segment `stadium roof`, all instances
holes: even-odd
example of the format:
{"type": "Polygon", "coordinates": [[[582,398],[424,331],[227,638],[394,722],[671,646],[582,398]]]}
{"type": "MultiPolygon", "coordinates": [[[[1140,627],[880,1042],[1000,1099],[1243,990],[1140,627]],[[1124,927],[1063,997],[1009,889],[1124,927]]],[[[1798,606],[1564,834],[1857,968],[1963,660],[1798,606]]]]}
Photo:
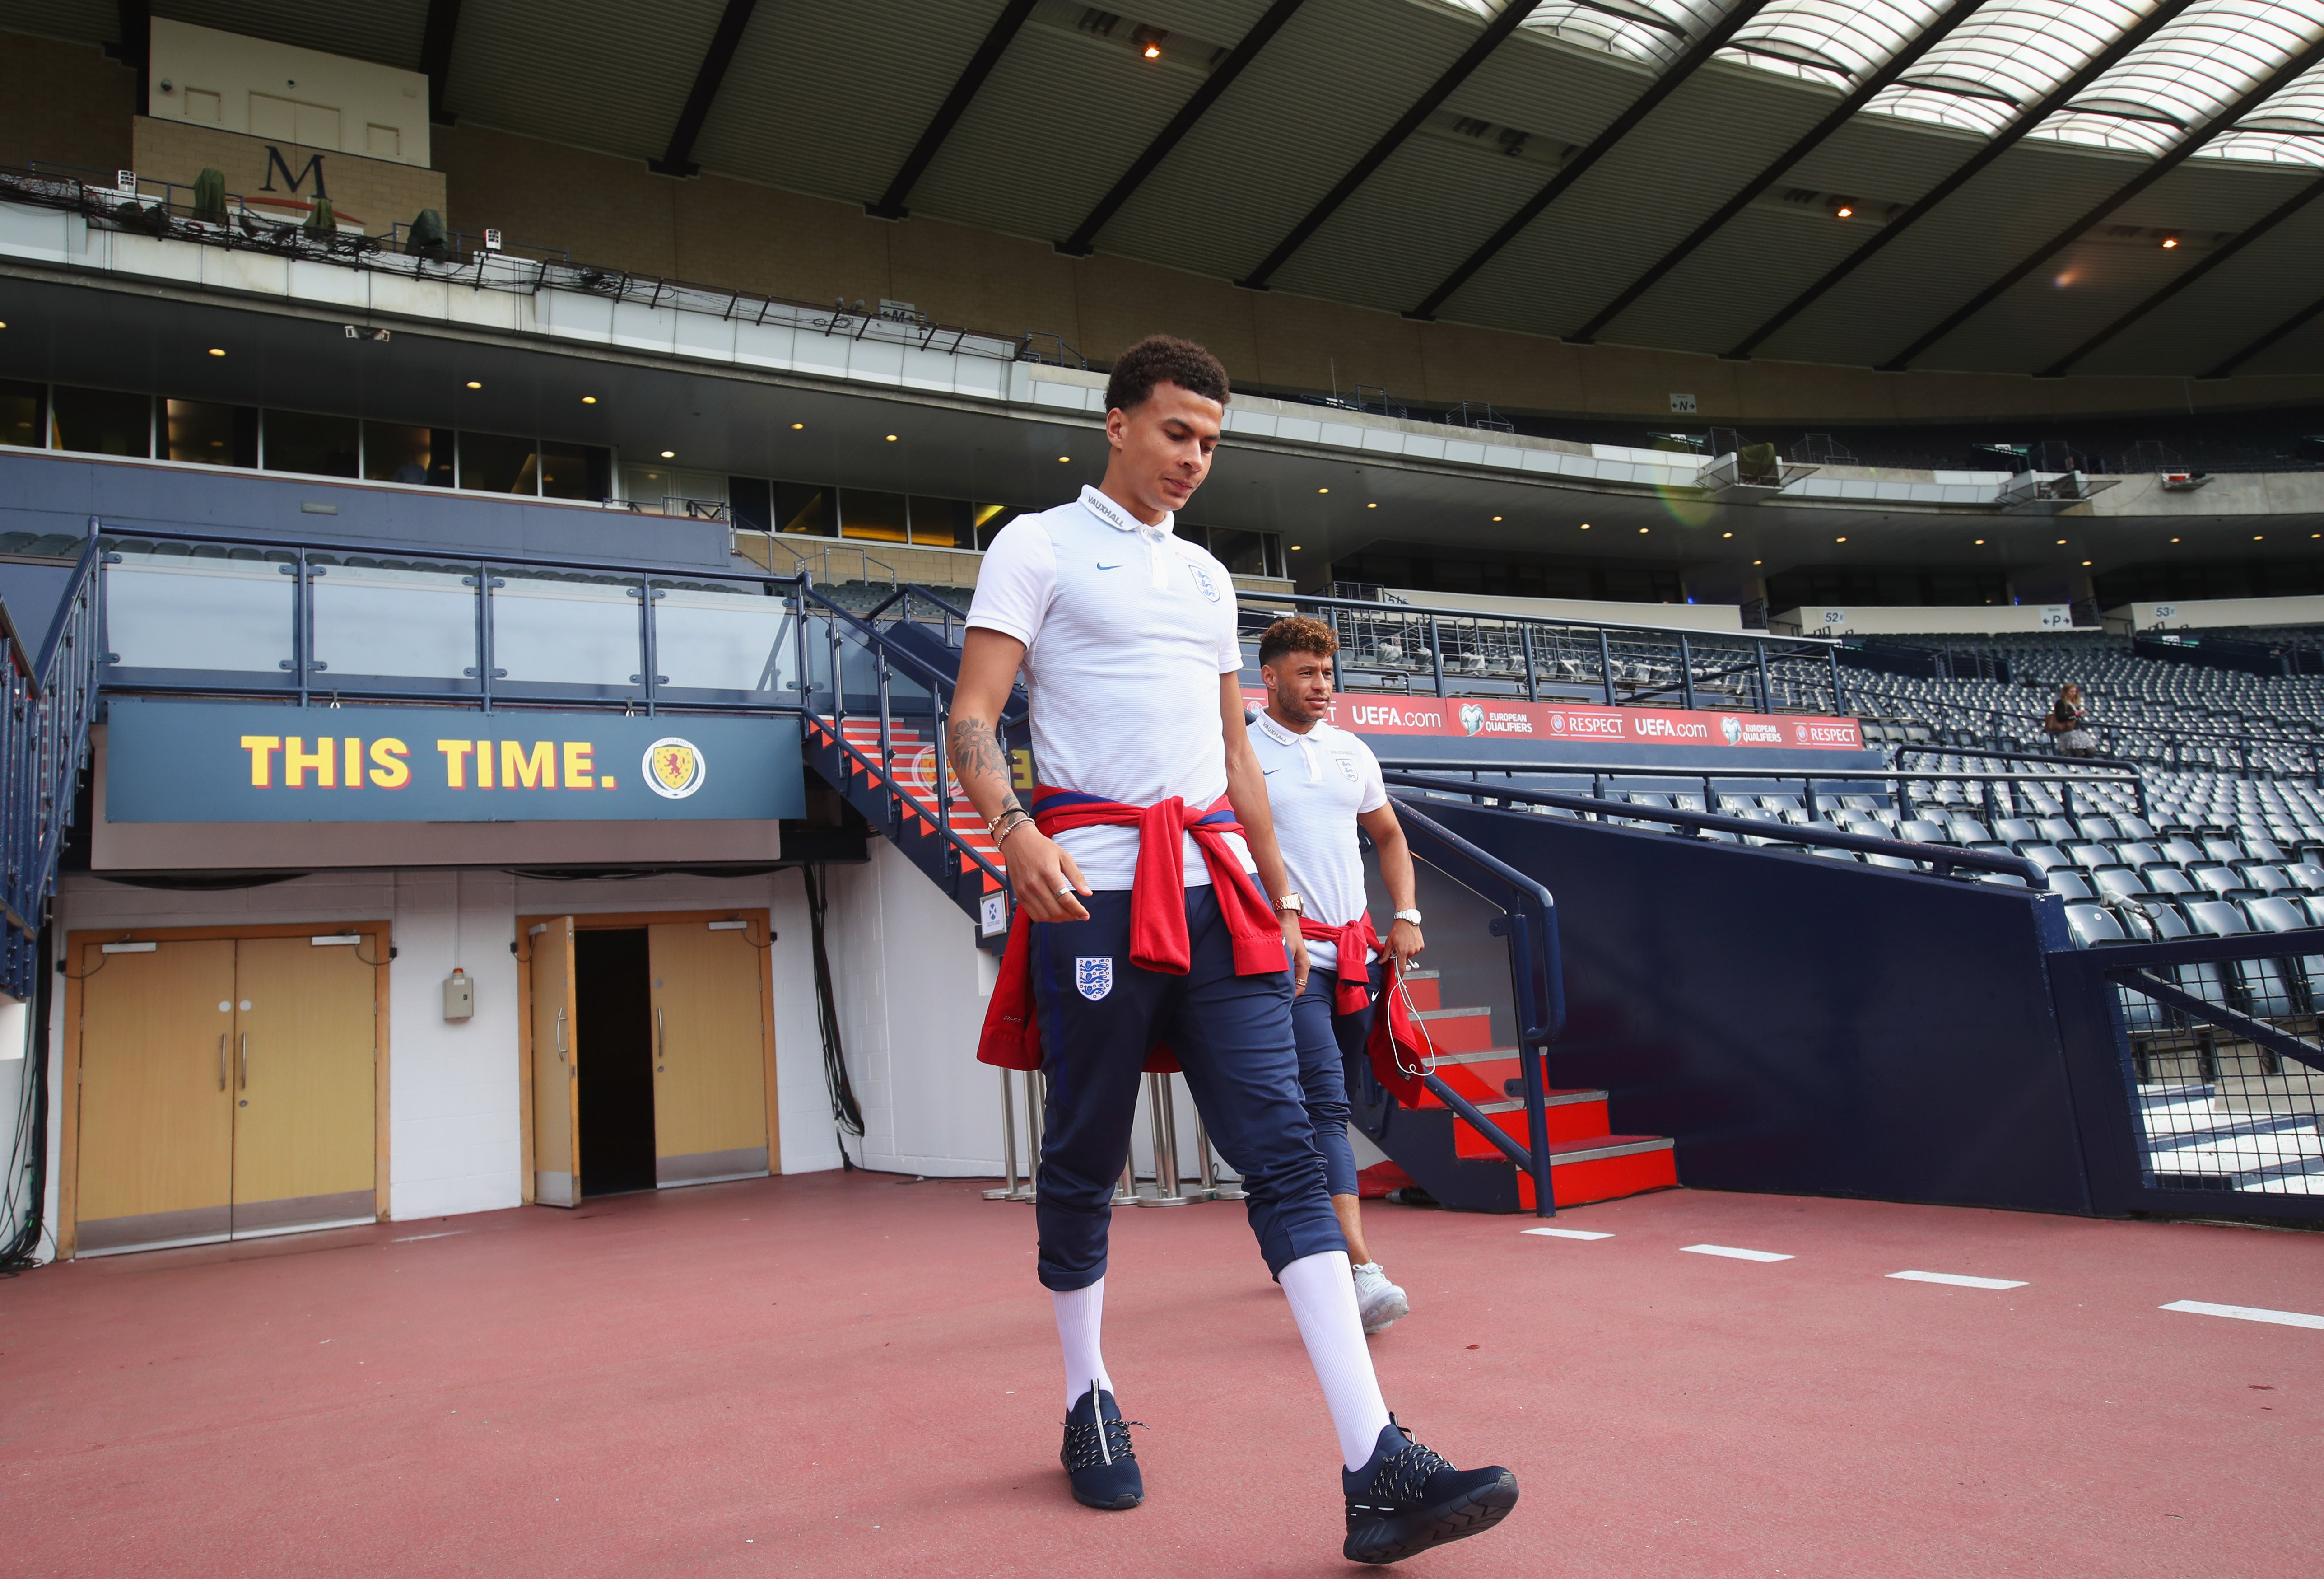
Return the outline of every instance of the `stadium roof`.
{"type": "MultiPolygon", "coordinates": [[[[835,6],[792,0],[668,0],[646,11],[611,0],[392,0],[352,9],[263,0],[169,0],[179,19],[429,71],[444,110],[462,120],[862,204],[876,214],[934,217],[1385,310],[1603,342],[1860,366],[2197,374],[2306,369],[2324,348],[2324,204],[2323,0],[1132,0],[1118,14],[1060,0],[899,0],[835,6]]],[[[34,8],[12,0],[0,24],[104,41],[134,7],[77,0],[34,8]]]]}

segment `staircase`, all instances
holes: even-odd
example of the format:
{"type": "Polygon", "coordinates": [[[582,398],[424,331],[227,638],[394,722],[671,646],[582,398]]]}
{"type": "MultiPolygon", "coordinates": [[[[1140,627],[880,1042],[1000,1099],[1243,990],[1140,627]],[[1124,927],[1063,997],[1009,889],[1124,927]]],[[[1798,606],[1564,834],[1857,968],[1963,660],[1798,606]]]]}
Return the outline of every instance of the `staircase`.
{"type": "MultiPolygon", "coordinates": [[[[1365,1067],[1352,1094],[1356,1122],[1390,1158],[1392,1163],[1368,1171],[1367,1184],[1392,1186],[1405,1182],[1386,1171],[1391,1166],[1443,1205],[1480,1211],[1531,1211],[1536,1206],[1533,1178],[1471,1126],[1459,1122],[1443,1100],[1430,1093],[1413,1109],[1389,1109],[1387,1095],[1365,1067]]],[[[1605,1091],[1552,1089],[1545,1093],[1554,1202],[1562,1208],[1677,1186],[1673,1141],[1669,1138],[1611,1134],[1605,1091]]],[[[1403,976],[1417,1018],[1437,1053],[1435,1071],[1440,1079],[1522,1147],[1528,1139],[1519,1048],[1496,1046],[1489,1007],[1443,1007],[1436,971],[1414,971],[1403,976]]]]}
{"type": "MultiPolygon", "coordinates": [[[[808,682],[804,735],[809,765],[976,922],[980,946],[999,949],[1008,930],[1009,901],[1001,864],[983,820],[954,786],[938,745],[959,661],[953,633],[961,611],[923,588],[905,586],[869,611],[850,610],[810,586],[803,594],[808,618],[823,622],[828,659],[808,682]],[[915,601],[940,611],[938,623],[907,618],[915,601]]],[[[1554,1208],[1676,1185],[1671,1140],[1612,1134],[1603,1091],[1548,1091],[1544,1099],[1551,1202],[1540,1203],[1529,1164],[1531,1118],[1524,1094],[1526,1054],[1495,1040],[1490,1009],[1442,1007],[1434,971],[1406,977],[1439,1057],[1437,1087],[1415,1108],[1401,1108],[1363,1067],[1351,1092],[1354,1118],[1401,1170],[1442,1205],[1471,1210],[1552,1214],[1554,1208]]],[[[1451,836],[1399,799],[1416,855],[1481,894],[1498,890],[1504,914],[1489,929],[1506,946],[1518,1019],[1535,1052],[1545,1049],[1563,1017],[1554,910],[1546,891],[1489,854],[1451,836]]],[[[1482,936],[1460,945],[1440,937],[1437,947],[1481,946],[1500,956],[1504,948],[1482,936]]],[[[1004,727],[1021,729],[1021,692],[1004,727]]]]}

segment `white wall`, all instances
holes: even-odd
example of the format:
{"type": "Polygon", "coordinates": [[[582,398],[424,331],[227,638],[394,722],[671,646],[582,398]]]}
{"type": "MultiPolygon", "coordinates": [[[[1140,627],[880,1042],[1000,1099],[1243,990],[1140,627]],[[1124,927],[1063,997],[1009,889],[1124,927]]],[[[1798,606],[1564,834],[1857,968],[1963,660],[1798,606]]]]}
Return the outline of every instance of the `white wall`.
{"type": "Polygon", "coordinates": [[[1841,636],[1850,634],[1992,634],[2072,629],[2071,606],[2065,605],[1796,608],[1770,615],[1770,630],[1794,634],[1841,636]]]}
{"type": "MultiPolygon", "coordinates": [[[[795,871],[737,879],[678,876],[564,882],[517,878],[495,869],[420,868],[326,872],[256,888],[199,891],[143,889],[83,873],[66,877],[56,900],[57,931],[216,926],[389,920],[395,954],[389,972],[389,1215],[400,1221],[510,1207],[522,1201],[522,1042],[513,941],[518,915],[762,908],[770,910],[780,1164],[785,1173],[835,1168],[841,1162],[825,1095],[802,880],[795,871]],[[462,1022],[442,1019],[442,983],[456,963],[475,981],[475,1015],[462,1022]]],[[[851,1061],[887,1070],[886,1027],[873,1019],[850,1046],[851,1061]]],[[[52,1011],[51,1092],[66,1078],[69,1040],[61,992],[52,1011]]],[[[47,1223],[57,1223],[59,1119],[51,1118],[47,1223]]],[[[884,845],[875,845],[928,899],[941,902],[934,888],[884,845]]],[[[0,1114],[14,1108],[13,1066],[0,1060],[0,1114]]],[[[835,937],[835,971],[844,982],[862,975],[835,937]]],[[[908,983],[922,974],[918,962],[906,959],[897,975],[908,983]]],[[[969,924],[960,919],[953,940],[965,947],[969,924]]],[[[862,869],[834,868],[839,888],[862,869]]],[[[998,1156],[997,1117],[990,1122],[989,1148],[998,1156]]]]}
{"type": "Polygon", "coordinates": [[[423,74],[157,17],[151,19],[150,113],[152,116],[425,168],[430,165],[428,80],[423,74]],[[254,122],[253,95],[262,96],[254,122]]]}
{"type": "Polygon", "coordinates": [[[2237,599],[2193,600],[2157,603],[2136,603],[2105,611],[2106,629],[2118,633],[2133,630],[2209,628],[2324,623],[2324,596],[2288,596],[2237,599]]]}

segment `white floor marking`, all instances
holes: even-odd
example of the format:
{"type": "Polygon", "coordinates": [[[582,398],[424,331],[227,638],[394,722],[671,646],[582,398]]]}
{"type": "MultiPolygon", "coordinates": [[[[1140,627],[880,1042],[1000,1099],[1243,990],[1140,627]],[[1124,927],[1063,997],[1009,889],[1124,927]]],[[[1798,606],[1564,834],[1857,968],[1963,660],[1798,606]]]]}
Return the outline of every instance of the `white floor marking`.
{"type": "Polygon", "coordinates": [[[1794,1259],[1792,1255],[1709,1244],[1705,1243],[1681,1247],[1683,1251],[1760,1262],[1774,1262],[1794,1259]]]}
{"type": "Polygon", "coordinates": [[[446,1231],[438,1233],[392,1239],[389,1242],[410,1242],[443,1237],[459,1236],[470,1231],[446,1231]]]}
{"type": "Polygon", "coordinates": [[[2324,1316],[2185,1300],[2163,1305],[2160,1309],[2316,1329],[2324,1329],[2324,1316]]]}
{"type": "Polygon", "coordinates": [[[1985,1278],[1965,1275],[1914,1270],[1904,1270],[1886,1275],[1893,1279],[1985,1289],[2006,1289],[2027,1286],[2024,1281],[1985,1278]]]}
{"type": "Polygon", "coordinates": [[[1520,1231],[1526,1234],[1586,1241],[1594,1241],[1613,1237],[1610,1233],[1605,1233],[1548,1227],[1537,1227],[1520,1231]]]}

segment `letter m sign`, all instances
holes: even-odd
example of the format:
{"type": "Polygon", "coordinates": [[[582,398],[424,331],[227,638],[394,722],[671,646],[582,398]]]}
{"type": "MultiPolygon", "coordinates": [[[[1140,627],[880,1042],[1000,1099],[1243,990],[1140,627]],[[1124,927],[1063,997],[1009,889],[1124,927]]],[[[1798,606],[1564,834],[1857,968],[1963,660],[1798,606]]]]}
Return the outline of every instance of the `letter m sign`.
{"type": "Polygon", "coordinates": [[[312,153],[303,169],[294,174],[277,148],[270,143],[267,147],[267,168],[262,190],[275,191],[272,181],[275,172],[280,171],[291,192],[299,193],[306,179],[311,174],[315,182],[314,198],[327,198],[322,153],[312,153]]]}

